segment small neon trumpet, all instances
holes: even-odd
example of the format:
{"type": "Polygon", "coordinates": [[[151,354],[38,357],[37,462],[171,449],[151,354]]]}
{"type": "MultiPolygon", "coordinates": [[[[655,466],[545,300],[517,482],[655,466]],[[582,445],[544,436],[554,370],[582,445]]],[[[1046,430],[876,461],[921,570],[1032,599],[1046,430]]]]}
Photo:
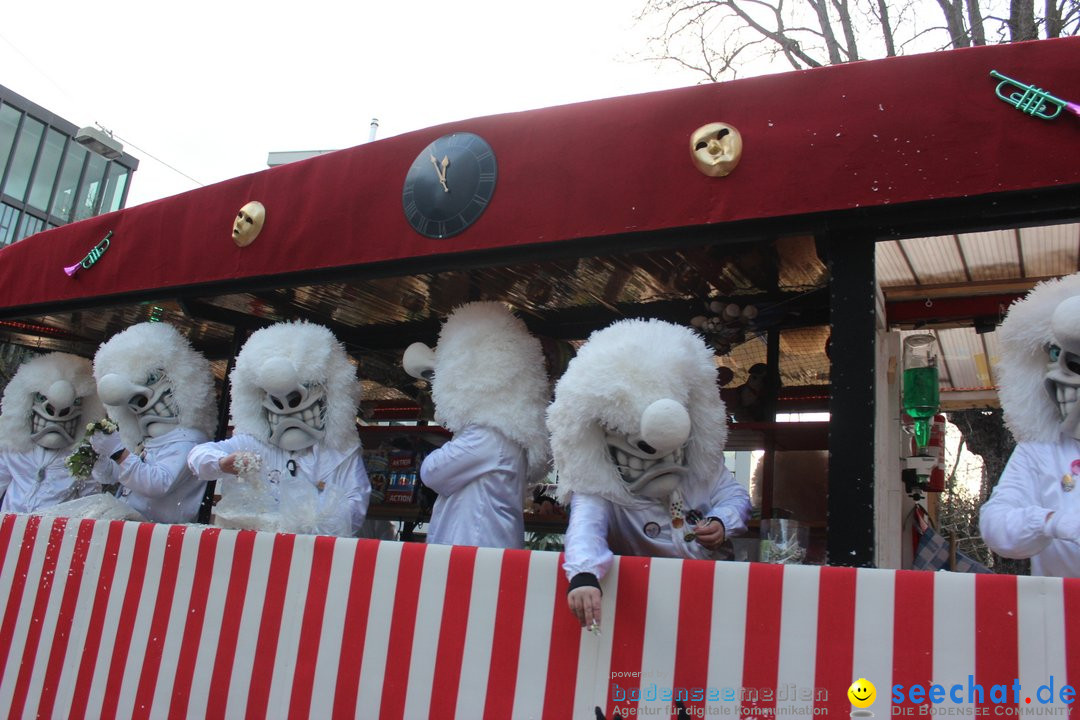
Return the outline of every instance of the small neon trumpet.
{"type": "Polygon", "coordinates": [[[1040,119],[1049,120],[1055,119],[1064,109],[1080,117],[1080,105],[1058,98],[1039,88],[1019,82],[1000,73],[995,70],[991,70],[989,75],[1002,81],[996,87],[995,92],[999,98],[1019,110],[1040,119]]]}
{"type": "Polygon", "coordinates": [[[88,252],[86,256],[79,262],[64,268],[64,272],[69,276],[73,276],[81,269],[88,269],[98,261],[108,248],[113,231],[111,229],[98,244],[88,252]]]}

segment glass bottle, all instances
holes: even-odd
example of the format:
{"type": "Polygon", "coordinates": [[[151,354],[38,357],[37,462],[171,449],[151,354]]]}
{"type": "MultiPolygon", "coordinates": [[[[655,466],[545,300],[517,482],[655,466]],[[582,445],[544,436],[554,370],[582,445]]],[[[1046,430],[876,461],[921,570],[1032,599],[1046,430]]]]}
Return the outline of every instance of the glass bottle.
{"type": "Polygon", "coordinates": [[[930,424],[939,407],[939,385],[937,345],[934,336],[929,334],[910,335],[903,342],[903,367],[902,400],[903,410],[914,420],[914,432],[917,446],[920,452],[926,447],[930,433],[930,424]]]}

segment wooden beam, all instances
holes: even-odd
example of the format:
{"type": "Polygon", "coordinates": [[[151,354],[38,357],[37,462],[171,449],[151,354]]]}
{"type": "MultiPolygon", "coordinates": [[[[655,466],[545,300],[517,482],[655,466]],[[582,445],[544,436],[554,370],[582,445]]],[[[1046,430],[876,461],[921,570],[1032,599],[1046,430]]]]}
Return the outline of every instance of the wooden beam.
{"type": "Polygon", "coordinates": [[[1052,278],[1046,277],[1022,278],[970,282],[917,285],[882,286],[882,290],[887,302],[908,301],[960,297],[968,297],[990,295],[1024,295],[1037,283],[1052,278]]]}

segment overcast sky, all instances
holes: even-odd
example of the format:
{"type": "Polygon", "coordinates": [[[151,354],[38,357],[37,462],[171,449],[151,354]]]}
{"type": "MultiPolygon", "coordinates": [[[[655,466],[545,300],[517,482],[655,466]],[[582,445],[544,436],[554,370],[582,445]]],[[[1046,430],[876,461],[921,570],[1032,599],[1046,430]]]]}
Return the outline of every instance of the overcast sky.
{"type": "Polygon", "coordinates": [[[700,79],[686,71],[634,59],[643,51],[648,28],[634,22],[642,0],[548,0],[539,3],[487,0],[388,2],[202,0],[174,3],[121,0],[93,3],[58,0],[51,2],[12,2],[5,5],[0,31],[0,83],[78,125],[100,124],[112,131],[141,162],[129,193],[128,207],[198,187],[165,163],[205,185],[265,168],[269,151],[346,148],[367,142],[371,118],[379,118],[379,138],[461,119],[695,84],[700,79]]]}

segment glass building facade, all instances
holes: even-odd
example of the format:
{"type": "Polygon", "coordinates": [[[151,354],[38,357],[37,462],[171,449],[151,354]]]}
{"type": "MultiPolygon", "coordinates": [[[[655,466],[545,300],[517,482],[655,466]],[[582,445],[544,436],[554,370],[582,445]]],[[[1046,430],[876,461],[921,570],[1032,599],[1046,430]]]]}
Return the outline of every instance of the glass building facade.
{"type": "Polygon", "coordinates": [[[138,168],[138,160],[126,154],[115,160],[109,160],[74,141],[78,127],[0,85],[0,248],[43,230],[111,211],[124,207],[132,173],[138,168]]]}

